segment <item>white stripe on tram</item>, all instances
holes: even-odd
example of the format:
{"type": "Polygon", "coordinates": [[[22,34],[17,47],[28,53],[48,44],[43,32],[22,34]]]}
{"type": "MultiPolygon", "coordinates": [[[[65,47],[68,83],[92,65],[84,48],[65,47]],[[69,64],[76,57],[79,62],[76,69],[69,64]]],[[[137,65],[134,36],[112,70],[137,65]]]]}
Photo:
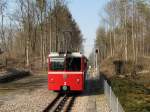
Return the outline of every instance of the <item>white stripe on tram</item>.
{"type": "Polygon", "coordinates": [[[84,72],[48,72],[48,74],[82,74],[84,72]]]}

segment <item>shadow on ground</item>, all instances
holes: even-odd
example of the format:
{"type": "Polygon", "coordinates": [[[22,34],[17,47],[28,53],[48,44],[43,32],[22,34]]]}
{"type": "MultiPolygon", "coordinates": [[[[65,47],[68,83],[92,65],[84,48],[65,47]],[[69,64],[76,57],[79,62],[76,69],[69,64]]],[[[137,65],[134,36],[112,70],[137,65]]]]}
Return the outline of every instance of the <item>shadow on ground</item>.
{"type": "Polygon", "coordinates": [[[85,82],[85,91],[81,94],[79,95],[83,96],[87,96],[96,95],[104,94],[104,79],[106,79],[106,77],[102,74],[100,75],[98,76],[100,77],[94,78],[88,78],[85,82]]]}
{"type": "Polygon", "coordinates": [[[8,69],[6,73],[2,76],[0,78],[0,84],[5,83],[11,82],[17,80],[18,80],[25,77],[32,75],[31,74],[29,71],[23,70],[12,69],[8,69]]]}
{"type": "Polygon", "coordinates": [[[41,87],[46,86],[47,86],[47,75],[39,76],[31,75],[31,76],[23,78],[23,79],[18,80],[7,83],[1,83],[0,86],[0,95],[3,94],[11,92],[16,92],[21,90],[22,92],[22,90],[25,91],[29,91],[34,90],[41,87]]]}

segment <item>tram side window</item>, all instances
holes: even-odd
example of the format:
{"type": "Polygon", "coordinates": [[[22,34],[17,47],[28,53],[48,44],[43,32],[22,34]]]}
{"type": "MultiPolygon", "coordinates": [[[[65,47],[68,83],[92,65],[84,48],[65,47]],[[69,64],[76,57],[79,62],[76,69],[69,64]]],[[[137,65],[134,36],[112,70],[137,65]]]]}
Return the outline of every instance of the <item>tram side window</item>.
{"type": "Polygon", "coordinates": [[[66,70],[69,71],[80,71],[81,69],[81,58],[67,58],[66,61],[66,70]]]}
{"type": "Polygon", "coordinates": [[[50,70],[55,71],[63,71],[64,69],[64,60],[55,60],[53,59],[50,63],[50,70]]]}

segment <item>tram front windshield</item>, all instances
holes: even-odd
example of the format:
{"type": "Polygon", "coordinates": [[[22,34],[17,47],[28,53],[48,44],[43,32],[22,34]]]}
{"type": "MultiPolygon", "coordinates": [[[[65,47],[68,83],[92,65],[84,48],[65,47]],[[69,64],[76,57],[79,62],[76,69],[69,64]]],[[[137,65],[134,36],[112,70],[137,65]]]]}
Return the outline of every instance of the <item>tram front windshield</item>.
{"type": "Polygon", "coordinates": [[[51,58],[50,63],[50,70],[55,71],[63,71],[64,69],[64,56],[63,58],[59,58],[55,57],[57,58],[51,58]]]}
{"type": "Polygon", "coordinates": [[[66,60],[66,71],[80,71],[81,69],[81,58],[75,57],[67,57],[66,60]]]}
{"type": "Polygon", "coordinates": [[[71,57],[63,58],[65,57],[61,58],[51,58],[50,61],[50,68],[49,69],[53,71],[65,71],[63,70],[70,71],[80,71],[81,69],[81,58],[77,57],[71,57]]]}

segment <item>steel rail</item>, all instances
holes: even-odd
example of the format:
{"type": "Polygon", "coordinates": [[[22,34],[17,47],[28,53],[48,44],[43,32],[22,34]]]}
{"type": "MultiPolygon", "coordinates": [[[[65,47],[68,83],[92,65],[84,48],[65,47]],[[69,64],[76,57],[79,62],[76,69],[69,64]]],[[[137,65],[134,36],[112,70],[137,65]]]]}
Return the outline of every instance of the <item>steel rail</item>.
{"type": "Polygon", "coordinates": [[[58,94],[54,100],[42,111],[45,112],[50,112],[48,111],[52,109],[52,108],[57,102],[61,97],[61,94],[58,94]]]}
{"type": "Polygon", "coordinates": [[[61,94],[58,94],[58,96],[45,108],[43,112],[61,112],[63,109],[63,112],[68,112],[72,109],[71,108],[73,105],[75,98],[74,94],[73,96],[70,96],[66,94],[62,96],[61,94]]]}

